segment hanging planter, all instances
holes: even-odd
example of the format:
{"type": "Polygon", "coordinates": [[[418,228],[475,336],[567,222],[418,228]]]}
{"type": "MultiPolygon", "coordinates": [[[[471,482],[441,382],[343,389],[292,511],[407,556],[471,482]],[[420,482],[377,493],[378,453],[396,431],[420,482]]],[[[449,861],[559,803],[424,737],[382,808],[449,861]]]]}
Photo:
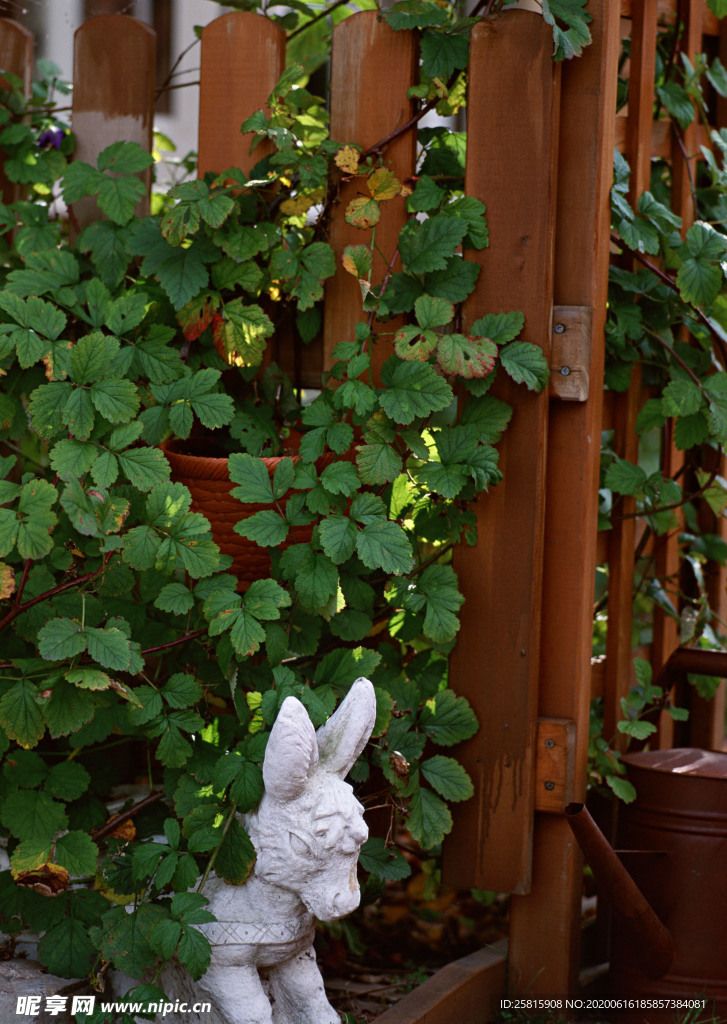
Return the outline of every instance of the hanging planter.
{"type": "MultiPolygon", "coordinates": [[[[244,503],[231,494],[237,485],[229,477],[228,457],[207,454],[210,450],[209,441],[191,439],[186,441],[172,440],[165,443],[162,447],[171,468],[171,481],[185,484],[192,496],[191,510],[204,515],[210,523],[213,538],[223,554],[231,556],[234,562],[228,571],[238,579],[238,590],[246,590],[253,581],[270,575],[271,561],[268,550],[235,532],[235,525],[259,512],[267,510],[284,511],[290,491],[276,502],[266,503],[244,503]]],[[[312,534],[312,524],[290,526],[288,537],[280,546],[285,548],[292,544],[309,542],[312,534]]],[[[259,458],[265,466],[272,481],[278,466],[287,455],[259,458]]],[[[315,462],[319,471],[335,458],[330,452],[315,462]]],[[[297,462],[301,456],[293,455],[293,461],[297,462]]]]}

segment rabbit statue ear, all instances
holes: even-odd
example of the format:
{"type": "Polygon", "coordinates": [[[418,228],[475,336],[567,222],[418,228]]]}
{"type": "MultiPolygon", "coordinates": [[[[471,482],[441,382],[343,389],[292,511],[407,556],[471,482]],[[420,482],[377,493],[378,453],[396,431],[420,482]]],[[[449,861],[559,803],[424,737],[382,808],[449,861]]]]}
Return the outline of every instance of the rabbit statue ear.
{"type": "Polygon", "coordinates": [[[360,677],[353,684],[347,695],[333,715],[316,733],[321,764],[326,770],[338,774],[342,779],[346,775],[363,749],[371,734],[376,716],[376,700],[373,685],[368,679],[360,677]]]}
{"type": "Polygon", "coordinates": [[[270,734],[263,764],[263,777],[266,791],[276,800],[289,801],[300,795],[317,765],[319,755],[315,731],[305,708],[297,698],[290,696],[284,700],[270,734]]]}

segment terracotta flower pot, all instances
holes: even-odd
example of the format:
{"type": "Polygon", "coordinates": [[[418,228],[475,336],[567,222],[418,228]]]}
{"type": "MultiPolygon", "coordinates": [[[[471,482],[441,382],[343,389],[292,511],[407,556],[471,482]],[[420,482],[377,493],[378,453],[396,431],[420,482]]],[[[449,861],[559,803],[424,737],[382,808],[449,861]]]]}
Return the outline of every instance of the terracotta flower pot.
{"type": "MultiPolygon", "coordinates": [[[[210,521],[213,538],[222,552],[233,557],[233,563],[229,571],[238,578],[238,589],[245,591],[252,581],[270,576],[271,562],[267,549],[233,531],[236,524],[262,510],[285,507],[285,496],[277,505],[263,503],[247,504],[232,496],[231,492],[237,485],[229,480],[227,457],[217,457],[195,453],[196,449],[202,452],[207,446],[195,441],[179,442],[171,441],[162,446],[171,467],[171,481],[185,484],[192,496],[191,511],[200,512],[210,521]]],[[[305,543],[311,540],[312,525],[291,527],[283,548],[295,543],[305,543]]],[[[272,478],[278,464],[284,456],[262,458],[272,478]]]]}

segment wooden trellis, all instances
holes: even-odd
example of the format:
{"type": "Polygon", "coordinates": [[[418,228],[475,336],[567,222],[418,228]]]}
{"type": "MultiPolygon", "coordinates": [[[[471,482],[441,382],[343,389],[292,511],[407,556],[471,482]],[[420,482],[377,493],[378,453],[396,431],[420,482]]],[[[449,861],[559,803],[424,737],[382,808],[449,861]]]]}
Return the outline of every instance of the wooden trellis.
{"type": "MultiPolygon", "coordinates": [[[[478,505],[479,543],[456,560],[465,602],[460,638],[451,660],[451,686],[473,704],[482,728],[457,751],[475,782],[475,797],[459,807],[443,856],[446,882],[513,893],[509,952],[478,954],[383,1015],[382,1024],[480,1023],[485,997],[506,991],[550,995],[576,991],[578,978],[582,860],[560,811],[571,800],[584,798],[590,700],[604,695],[607,733],[615,725],[621,697],[631,684],[635,518],[624,518],[607,538],[597,536],[599,441],[602,424],[614,426],[619,454],[633,457],[635,417],[642,402],[638,381],[624,395],[603,394],[604,332],[609,251],[609,197],[614,143],[623,150],[632,168],[631,202],[648,186],[652,154],[672,160],[675,210],[690,224],[691,197],[685,159],[699,153],[700,130],[690,128],[681,144],[673,142],[667,121],[653,121],[653,82],[658,18],[682,17],[685,28],[679,45],[688,56],[703,50],[703,36],[725,54],[727,37],[701,0],[590,0],[592,44],[577,61],[553,63],[551,30],[537,13],[517,9],[483,20],[473,31],[469,83],[466,191],[487,204],[491,247],[470,255],[482,265],[479,282],[463,313],[469,324],[485,313],[521,309],[526,317],[523,339],[541,345],[551,364],[551,389],[537,396],[503,383],[498,394],[516,410],[499,452],[505,479],[478,505]],[[607,658],[595,673],[591,666],[593,583],[597,563],[607,563],[611,574],[607,658]],[[632,38],[628,111],[614,117],[622,33],[632,38]]],[[[151,149],[155,80],[154,32],[134,18],[103,14],[82,25],[76,36],[72,122],[80,158],[90,160],[111,142],[124,137],[151,149]]],[[[243,119],[264,105],[285,64],[285,36],[271,21],[238,11],[218,18],[201,31],[199,173],[251,166],[249,140],[238,131],[243,119]]],[[[413,32],[394,32],[371,11],[344,20],[334,31],[331,83],[331,137],[371,145],[412,114],[405,91],[417,81],[417,42],[413,32]]],[[[327,286],[322,339],[305,351],[304,380],[316,383],[335,343],[351,335],[360,304],[357,282],[341,270],[327,286]]],[[[0,67],[30,81],[33,39],[19,24],[0,20],[0,67]]],[[[693,745],[720,746],[723,697],[708,705],[692,703],[693,745]]],[[[415,174],[415,127],[385,152],[399,180],[415,174]]],[[[657,617],[651,654],[657,670],[679,644],[673,622],[657,617]]],[[[393,251],[404,213],[384,209],[376,237],[382,250],[393,251]]],[[[337,253],[352,239],[343,218],[346,190],[332,220],[330,240],[337,253]]],[[[679,556],[672,536],[658,554],[666,573],[679,556]]],[[[719,610],[726,614],[724,573],[713,583],[719,610]]],[[[277,359],[288,369],[291,357],[282,338],[277,359]]],[[[717,126],[727,124],[725,101],[717,105],[717,126]]],[[[674,454],[669,443],[663,447],[666,468],[674,454]]],[[[662,744],[674,739],[664,727],[662,744]]]]}

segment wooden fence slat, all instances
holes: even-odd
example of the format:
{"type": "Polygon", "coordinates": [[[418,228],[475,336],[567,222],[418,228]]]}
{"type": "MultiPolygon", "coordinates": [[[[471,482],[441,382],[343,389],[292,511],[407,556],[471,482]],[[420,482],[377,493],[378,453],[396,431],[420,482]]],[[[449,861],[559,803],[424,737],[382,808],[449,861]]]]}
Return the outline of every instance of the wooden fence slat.
{"type": "MultiPolygon", "coordinates": [[[[481,724],[477,736],[457,749],[474,782],[475,796],[456,809],[453,832],[444,849],[446,877],[452,884],[526,893],[530,886],[539,649],[539,631],[548,393],[536,395],[504,379],[495,384],[495,394],[514,407],[513,419],[499,448],[504,480],[477,503],[478,544],[455,555],[464,602],[460,635],[451,660],[451,686],[470,700],[481,724]]],[[[474,27],[471,44],[466,191],[487,204],[491,247],[468,255],[483,267],[475,292],[465,304],[464,317],[468,324],[486,312],[521,310],[525,315],[523,339],[541,345],[549,357],[553,289],[552,284],[560,67],[552,59],[552,35],[539,14],[517,9],[486,18],[474,27]]]]}
{"type": "MultiPolygon", "coordinates": [[[[0,22],[0,71],[7,71],[22,79],[25,96],[30,95],[33,72],[33,58],[34,40],[31,32],[14,20],[2,18],[0,22]]],[[[20,187],[6,178],[4,171],[0,167],[0,193],[3,203],[8,204],[18,200],[22,193],[20,187]]]]}
{"type": "MultiPolygon", "coordinates": [[[[592,44],[581,57],[562,68],[554,297],[556,305],[592,307],[588,400],[580,404],[551,401],[549,416],[539,704],[540,716],[573,721],[574,747],[570,784],[564,791],[583,801],[585,795],[591,685],[591,652],[593,585],[597,560],[598,495],[605,342],[604,331],[606,311],[614,118],[620,39],[619,11],[610,0],[590,0],[592,44]]],[[[527,896],[514,896],[511,904],[510,975],[513,992],[550,994],[574,991],[579,963],[582,862],[564,819],[538,814],[535,823],[533,887],[527,896]]]]}
{"type": "Polygon", "coordinates": [[[496,943],[495,947],[482,949],[445,966],[376,1019],[376,1024],[453,1024],[479,1024],[490,1019],[499,1008],[499,998],[504,995],[507,963],[506,957],[496,943]]]}
{"type": "Polygon", "coordinates": [[[255,137],[250,133],[241,134],[240,127],[245,120],[259,109],[267,110],[267,100],[285,68],[285,34],[272,20],[250,12],[237,12],[221,15],[202,29],[199,116],[199,177],[208,172],[219,173],[231,167],[238,167],[247,172],[272,149],[269,143],[261,142],[250,154],[250,144],[255,137]]]}
{"type": "MultiPolygon", "coordinates": [[[[91,18],[75,32],[72,125],[76,140],[75,159],[95,164],[98,154],[111,143],[121,140],[136,142],[150,152],[152,147],[155,84],[156,34],[148,25],[136,19],[122,15],[112,14],[91,18]]],[[[74,214],[80,227],[99,217],[98,207],[93,199],[85,199],[73,205],[74,214]]],[[[144,215],[148,210],[148,199],[139,204],[137,215],[144,215]]],[[[149,188],[151,176],[150,170],[140,176],[149,188]]]]}
{"type": "MultiPolygon", "coordinates": [[[[345,19],[334,29],[331,64],[331,138],[342,143],[355,142],[366,148],[373,146],[411,118],[413,109],[405,93],[417,80],[418,45],[415,34],[408,31],[395,31],[379,19],[378,11],[364,11],[345,19]]],[[[354,338],[354,325],[362,318],[360,285],[339,263],[344,246],[368,241],[368,234],[346,223],[344,217],[345,205],[358,194],[367,194],[363,180],[359,178],[343,184],[332,216],[329,240],[337,257],[337,272],[326,284],[324,339],[324,367],[332,364],[332,350],[339,341],[354,338]]],[[[405,204],[401,201],[382,204],[380,221],[376,227],[376,244],[390,260],[396,252],[399,232],[406,220],[405,204]]],[[[384,152],[385,162],[401,182],[413,176],[415,165],[416,130],[415,126],[389,145],[384,152]]],[[[371,353],[374,378],[378,379],[379,368],[392,351],[391,344],[379,342],[371,353]]],[[[387,263],[375,252],[372,281],[383,280],[387,263]]],[[[395,320],[387,323],[386,331],[395,331],[399,323],[395,320]]]]}
{"type": "MultiPolygon", "coordinates": [[[[632,668],[632,624],[635,529],[635,499],[623,496],[618,504],[615,517],[609,541],[609,577],[607,650],[604,691],[604,736],[610,740],[616,733],[616,722],[621,716],[620,700],[630,689],[632,668]]],[[[657,0],[644,0],[634,5],[631,40],[632,54],[629,88],[629,113],[626,134],[626,157],[631,168],[629,200],[635,210],[640,195],[650,187],[655,66],[657,29],[657,0]]],[[[615,451],[620,457],[633,462],[637,460],[638,446],[635,425],[641,402],[640,379],[633,380],[627,392],[617,394],[614,401],[615,451]]]]}

